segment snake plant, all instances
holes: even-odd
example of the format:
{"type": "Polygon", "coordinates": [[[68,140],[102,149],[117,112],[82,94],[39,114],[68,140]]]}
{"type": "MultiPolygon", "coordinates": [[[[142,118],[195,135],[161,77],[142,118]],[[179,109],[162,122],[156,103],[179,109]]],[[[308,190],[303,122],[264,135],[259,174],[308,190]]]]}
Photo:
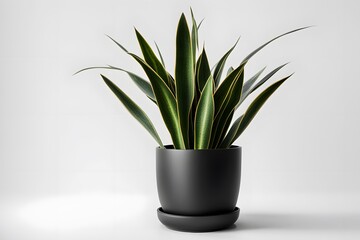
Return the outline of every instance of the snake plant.
{"type": "MultiPolygon", "coordinates": [[[[191,9],[191,24],[190,29],[184,14],[182,14],[178,23],[176,38],[175,75],[171,75],[166,69],[164,60],[156,43],[157,55],[142,35],[135,29],[136,35],[143,57],[137,55],[129,51],[114,39],[108,36],[112,41],[141,66],[147,76],[148,80],[121,68],[109,65],[105,67],[91,67],[80,70],[76,73],[86,70],[99,68],[104,69],[119,70],[126,73],[139,88],[159,109],[164,122],[172,138],[173,146],[177,149],[206,149],[229,148],[244,131],[267,100],[291,75],[285,77],[275,82],[260,93],[240,116],[233,121],[236,111],[248,96],[253,93],[273,76],[277,72],[287,64],[283,64],[271,71],[257,82],[264,70],[263,68],[245,82],[244,77],[245,66],[253,56],[270,43],[279,38],[306,28],[299,28],[277,36],[259,47],[244,58],[236,68],[230,67],[227,72],[226,76],[222,79],[225,64],[227,59],[236,46],[238,41],[225,53],[211,70],[204,46],[199,52],[198,31],[202,22],[198,25],[191,9]]],[[[106,76],[100,75],[106,84],[127,109],[151,135],[162,148],[164,146],[153,124],[147,115],[140,107],[106,76]]]]}

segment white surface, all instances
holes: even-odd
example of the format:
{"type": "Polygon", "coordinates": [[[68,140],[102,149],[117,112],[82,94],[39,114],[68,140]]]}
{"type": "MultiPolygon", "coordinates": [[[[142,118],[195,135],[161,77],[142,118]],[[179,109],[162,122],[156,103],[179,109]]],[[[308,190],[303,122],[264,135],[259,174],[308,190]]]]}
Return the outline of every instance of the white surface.
{"type": "Polygon", "coordinates": [[[95,239],[201,239],[317,239],[360,239],[360,208],[349,207],[355,205],[359,202],[360,198],[351,199],[346,196],[339,198],[310,197],[298,196],[291,198],[282,198],[277,200],[270,196],[266,200],[255,202],[243,202],[240,217],[235,225],[224,231],[207,233],[189,233],[173,231],[166,228],[157,220],[156,214],[157,202],[149,196],[116,194],[97,194],[90,194],[49,197],[24,201],[19,200],[6,204],[5,215],[0,216],[0,221],[3,239],[32,239],[36,240],[49,239],[64,239],[73,240],[86,239],[90,240],[95,239]]]}
{"type": "Polygon", "coordinates": [[[360,55],[359,1],[306,0],[198,1],[135,0],[131,1],[107,0],[101,1],[47,0],[19,1],[1,0],[0,6],[0,239],[145,239],[208,238],[293,239],[315,239],[323,237],[330,239],[359,239],[359,227],[360,163],[360,108],[358,55],[360,55]],[[156,40],[161,48],[168,67],[173,68],[176,25],[181,12],[189,13],[188,6],[192,6],[198,19],[206,18],[200,30],[200,42],[205,41],[210,62],[214,64],[241,34],[238,46],[227,62],[234,66],[250,51],[276,35],[298,27],[313,25],[317,27],[278,40],[254,57],[246,70],[247,77],[267,65],[266,73],[284,62],[292,62],[277,74],[273,81],[296,71],[295,75],[275,93],[236,144],[243,145],[243,166],[240,203],[242,213],[238,227],[228,232],[195,235],[168,231],[157,222],[155,210],[158,206],[156,192],[154,154],[156,144],[146,132],[124,109],[100,79],[99,73],[105,73],[130,95],[149,114],[165,143],[170,139],[158,111],[124,74],[104,71],[89,72],[73,77],[73,73],[82,67],[110,64],[130,69],[142,75],[141,68],[103,35],[108,34],[120,41],[129,49],[139,53],[132,26],[136,26],[149,42],[156,40]],[[140,220],[128,217],[130,212],[135,212],[140,220]]]}

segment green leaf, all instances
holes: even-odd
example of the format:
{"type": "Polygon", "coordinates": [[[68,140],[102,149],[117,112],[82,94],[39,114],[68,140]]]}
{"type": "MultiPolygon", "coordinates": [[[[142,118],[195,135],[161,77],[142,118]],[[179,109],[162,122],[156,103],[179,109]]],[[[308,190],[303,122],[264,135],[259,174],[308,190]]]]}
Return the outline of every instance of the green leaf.
{"type": "Polygon", "coordinates": [[[112,40],[115,44],[121,48],[124,52],[129,53],[129,51],[119,43],[111,37],[108,35],[106,35],[108,38],[112,40]]]}
{"type": "Polygon", "coordinates": [[[143,110],[134,102],[119,88],[111,81],[107,78],[105,76],[101,75],[101,76],[107,85],[122,103],[135,119],[137,119],[142,126],[146,129],[157,142],[160,146],[162,148],[164,148],[163,144],[154,126],[151,121],[143,110]]]}
{"type": "Polygon", "coordinates": [[[125,70],[121,68],[115,67],[110,65],[107,67],[90,67],[82,69],[73,74],[75,75],[83,71],[94,69],[102,69],[117,70],[122,71],[128,74],[129,76],[142,92],[152,101],[156,104],[156,100],[151,86],[149,82],[137,75],[129,71],[125,70]]]}
{"type": "Polygon", "coordinates": [[[233,109],[227,117],[224,124],[220,127],[222,128],[219,136],[216,142],[216,144],[215,148],[218,148],[218,145],[221,143],[225,136],[229,128],[232,121],[233,116],[235,111],[235,109],[233,109]]]}
{"type": "Polygon", "coordinates": [[[181,130],[178,119],[176,100],[174,96],[169,88],[163,80],[146,62],[139,57],[134,54],[130,53],[131,56],[141,65],[148,77],[151,83],[157,102],[159,108],[164,121],[170,133],[173,142],[176,149],[185,149],[185,146],[181,130]]]}
{"type": "Polygon", "coordinates": [[[189,132],[188,130],[189,138],[189,149],[194,149],[194,123],[195,115],[196,105],[194,108],[195,103],[194,101],[192,107],[190,111],[189,124],[189,132]]]}
{"type": "Polygon", "coordinates": [[[190,10],[192,19],[192,26],[191,39],[192,45],[193,63],[197,62],[196,61],[196,54],[198,47],[199,49],[198,36],[198,29],[197,25],[192,8],[190,6],[190,10]]]}
{"type": "Polygon", "coordinates": [[[226,76],[229,76],[232,71],[234,71],[234,69],[231,65],[231,68],[230,66],[227,72],[226,76]]]}
{"type": "Polygon", "coordinates": [[[228,95],[227,95],[225,103],[222,108],[216,116],[214,121],[215,123],[215,128],[214,139],[212,143],[212,147],[216,148],[217,146],[221,141],[226,132],[229,125],[229,121],[231,121],[236,106],[240,100],[242,90],[244,75],[244,71],[242,67],[242,71],[239,72],[237,77],[236,77],[234,82],[231,87],[231,89],[228,95]]]}
{"type": "Polygon", "coordinates": [[[239,104],[240,105],[246,98],[248,96],[261,86],[268,80],[277,72],[286,65],[289,63],[286,63],[276,68],[269,73],[265,76],[257,83],[253,86],[246,90],[242,96],[240,101],[239,104]]]}
{"type": "Polygon", "coordinates": [[[199,30],[204,20],[203,18],[198,25],[197,28],[199,30]]]}
{"type": "Polygon", "coordinates": [[[251,87],[250,93],[254,92],[254,91],[262,85],[269,79],[277,72],[282,68],[288,64],[289,63],[286,63],[276,68],[272,71],[269,73],[256,84],[255,85],[252,89],[251,87]]]}
{"type": "Polygon", "coordinates": [[[139,88],[141,90],[147,95],[149,99],[156,103],[155,95],[154,94],[151,86],[149,82],[138,76],[130,72],[127,72],[130,77],[139,88]]]}
{"type": "Polygon", "coordinates": [[[171,89],[171,84],[172,84],[168,76],[168,74],[163,65],[156,56],[150,46],[140,33],[135,29],[136,35],[142,52],[146,63],[166,82],[168,87],[171,89]]]}
{"type": "Polygon", "coordinates": [[[244,83],[242,92],[240,100],[236,107],[236,109],[238,108],[245,99],[250,93],[251,88],[261,74],[262,74],[266,67],[265,67],[262,69],[253,76],[248,80],[244,83]]]}
{"type": "Polygon", "coordinates": [[[202,90],[204,87],[211,74],[210,68],[208,60],[205,49],[204,48],[199,58],[196,70],[196,78],[197,84],[199,91],[203,91],[202,90]]]}
{"type": "Polygon", "coordinates": [[[175,81],[171,74],[167,73],[168,79],[169,84],[170,82],[170,88],[173,94],[177,93],[176,92],[175,81]]]}
{"type": "Polygon", "coordinates": [[[257,113],[267,100],[278,88],[284,82],[288,79],[288,78],[292,76],[290,75],[278,81],[271,85],[260,94],[250,105],[247,109],[243,116],[240,117],[236,120],[223,141],[220,145],[220,148],[226,148],[230,146],[243,132],[247,127],[253,119],[257,113]]]}
{"type": "Polygon", "coordinates": [[[246,57],[245,58],[243,61],[244,62],[248,61],[252,57],[266,46],[272,42],[282,37],[295,32],[306,29],[312,27],[310,26],[306,26],[308,27],[304,27],[293,30],[280,35],[272,39],[259,47],[252,52],[246,57]]]}
{"type": "Polygon", "coordinates": [[[165,69],[165,63],[163,57],[159,48],[156,42],[154,42],[158,52],[161,62],[165,69]]]}
{"type": "Polygon", "coordinates": [[[213,87],[213,79],[211,75],[210,75],[202,92],[196,109],[195,118],[195,126],[194,133],[195,131],[194,140],[194,149],[207,149],[209,146],[214,115],[214,110],[213,87]]]}
{"type": "Polygon", "coordinates": [[[175,76],[177,104],[178,114],[182,133],[184,140],[185,146],[188,147],[189,145],[188,133],[189,127],[189,115],[192,103],[194,96],[195,85],[194,80],[194,67],[192,53],[192,49],[190,35],[186,19],[183,13],[179,21],[176,37],[176,55],[175,76]]]}
{"type": "Polygon", "coordinates": [[[244,114],[235,120],[228,133],[222,141],[218,148],[229,148],[234,141],[232,141],[232,138],[235,136],[244,115],[244,114]]]}
{"type": "Polygon", "coordinates": [[[229,96],[231,90],[234,82],[239,78],[241,73],[244,69],[246,63],[244,63],[238,67],[228,75],[215,92],[214,96],[215,106],[215,116],[217,116],[224,105],[229,96]]]}
{"type": "Polygon", "coordinates": [[[264,67],[264,68],[257,72],[257,73],[244,83],[243,88],[242,95],[241,99],[242,98],[244,97],[244,93],[245,95],[250,89],[259,77],[262,74],[266,67],[264,67]]]}
{"type": "MultiPolygon", "coordinates": [[[[146,62],[146,59],[145,54],[150,58],[148,60],[152,62],[157,62],[156,65],[160,69],[153,69],[159,74],[157,71],[157,70],[161,72],[160,76],[161,76],[168,86],[172,91],[173,94],[175,90],[174,81],[171,81],[172,78],[170,74],[166,72],[166,71],[159,61],[149,45],[141,35],[139,37],[137,33],[137,36],[141,39],[138,41],[141,41],[140,46],[142,50],[144,49],[145,53],[144,52],[143,53],[146,62]],[[150,55],[154,57],[154,59],[151,57],[148,56],[151,56],[150,55]],[[161,68],[164,69],[164,70],[161,70],[161,68]],[[165,74],[164,73],[165,70],[165,74]]],[[[118,46],[124,51],[128,54],[131,55],[129,51],[114,39],[107,35],[105,36],[107,36],[118,46]]],[[[153,68],[155,67],[153,66],[149,65],[153,68]]],[[[136,29],[134,30],[138,33],[136,29]]]]}
{"type": "Polygon", "coordinates": [[[227,59],[236,46],[240,38],[238,38],[236,42],[231,49],[226,52],[225,54],[219,61],[216,65],[214,72],[215,89],[216,88],[217,88],[220,82],[221,76],[227,59]]]}
{"type": "Polygon", "coordinates": [[[109,65],[110,68],[111,66],[111,69],[123,71],[127,73],[133,81],[139,88],[141,90],[147,95],[150,99],[151,100],[156,103],[156,99],[152,89],[151,85],[148,81],[133,73],[123,69],[109,65]]]}

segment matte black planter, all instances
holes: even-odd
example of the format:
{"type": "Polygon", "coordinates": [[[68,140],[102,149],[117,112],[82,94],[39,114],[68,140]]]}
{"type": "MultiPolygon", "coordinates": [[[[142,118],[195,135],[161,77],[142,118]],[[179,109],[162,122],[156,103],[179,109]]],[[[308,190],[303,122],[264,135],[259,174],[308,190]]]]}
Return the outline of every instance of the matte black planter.
{"type": "Polygon", "coordinates": [[[233,146],[228,149],[191,150],[179,150],[175,149],[171,146],[166,146],[165,149],[156,148],[156,165],[157,185],[159,198],[162,208],[158,208],[158,217],[161,222],[171,228],[186,231],[212,231],[227,227],[231,225],[236,221],[239,214],[239,210],[236,206],[239,192],[241,169],[241,147],[233,146]]]}

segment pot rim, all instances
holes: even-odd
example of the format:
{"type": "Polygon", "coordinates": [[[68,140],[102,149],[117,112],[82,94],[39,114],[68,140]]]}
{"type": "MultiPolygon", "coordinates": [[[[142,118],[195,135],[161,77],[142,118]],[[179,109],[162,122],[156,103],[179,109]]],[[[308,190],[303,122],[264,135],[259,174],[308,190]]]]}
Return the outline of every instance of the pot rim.
{"type": "Polygon", "coordinates": [[[156,150],[159,151],[191,151],[198,152],[203,151],[201,152],[210,151],[224,151],[237,150],[241,150],[242,148],[241,146],[235,145],[231,145],[230,148],[226,148],[210,149],[175,149],[173,145],[171,144],[167,145],[164,145],[164,148],[160,148],[160,146],[156,147],[156,150]]]}

